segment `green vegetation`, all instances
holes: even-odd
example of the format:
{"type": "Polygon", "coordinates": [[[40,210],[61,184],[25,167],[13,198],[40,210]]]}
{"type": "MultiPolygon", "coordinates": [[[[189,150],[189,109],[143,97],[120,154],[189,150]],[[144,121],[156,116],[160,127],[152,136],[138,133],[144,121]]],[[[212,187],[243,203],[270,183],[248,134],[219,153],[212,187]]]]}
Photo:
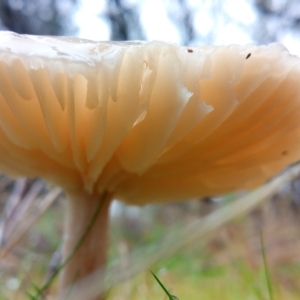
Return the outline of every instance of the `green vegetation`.
{"type": "MultiPolygon", "coordinates": [[[[134,249],[153,244],[158,246],[168,241],[165,237],[171,230],[174,237],[182,238],[182,228],[199,221],[199,213],[194,201],[183,206],[179,204],[145,208],[140,216],[129,216],[125,214],[114,219],[111,225],[111,239],[110,260],[118,259],[124,270],[129,272],[136,267],[145,271],[132,275],[129,280],[118,281],[108,291],[108,300],[174,300],[173,294],[180,300],[208,300],[212,299],[229,300],[293,300],[299,299],[300,289],[300,233],[298,228],[300,213],[290,206],[289,198],[284,195],[277,195],[244,217],[240,216],[206,235],[200,235],[196,243],[194,237],[191,243],[184,243],[183,247],[178,247],[168,255],[164,255],[162,260],[154,262],[151,266],[152,274],[149,268],[137,265],[144,262],[146,266],[149,260],[148,253],[141,252],[144,257],[126,261],[126,254],[133,253],[134,249]]],[[[57,281],[45,288],[51,276],[47,267],[53,254],[59,247],[64,215],[61,203],[55,202],[1,262],[0,281],[0,300],[55,300],[57,281]],[[43,298],[36,296],[42,294],[43,298]]],[[[214,204],[213,210],[218,210],[221,204],[214,204]]],[[[231,200],[222,204],[228,206],[235,201],[231,200]]]]}
{"type": "Polygon", "coordinates": [[[166,294],[168,296],[169,300],[177,300],[179,299],[175,296],[171,294],[170,293],[167,289],[155,274],[151,271],[151,272],[155,279],[162,288],[166,294]]]}

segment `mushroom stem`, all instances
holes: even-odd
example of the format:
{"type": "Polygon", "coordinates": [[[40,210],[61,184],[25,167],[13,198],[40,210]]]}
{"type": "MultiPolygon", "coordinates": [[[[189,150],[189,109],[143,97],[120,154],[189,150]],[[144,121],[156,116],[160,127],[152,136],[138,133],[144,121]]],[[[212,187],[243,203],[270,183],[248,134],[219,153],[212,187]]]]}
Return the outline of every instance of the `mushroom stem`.
{"type": "MultiPolygon", "coordinates": [[[[63,262],[67,263],[61,272],[60,279],[60,295],[59,300],[63,297],[62,293],[67,290],[72,289],[72,285],[91,274],[96,270],[101,269],[105,266],[106,260],[108,237],[109,205],[112,199],[112,194],[107,193],[90,195],[84,192],[77,194],[69,194],[67,203],[67,213],[65,227],[65,231],[63,253],[63,262]]],[[[103,296],[99,295],[95,300],[103,300],[103,296]]]]}

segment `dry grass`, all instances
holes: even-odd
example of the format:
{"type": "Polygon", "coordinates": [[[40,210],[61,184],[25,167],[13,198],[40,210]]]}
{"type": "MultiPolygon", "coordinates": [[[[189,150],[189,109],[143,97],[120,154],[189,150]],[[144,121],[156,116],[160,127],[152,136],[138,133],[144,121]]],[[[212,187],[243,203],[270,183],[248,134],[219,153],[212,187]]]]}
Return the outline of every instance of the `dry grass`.
{"type": "MultiPolygon", "coordinates": [[[[226,225],[203,236],[196,245],[187,242],[160,261],[154,263],[151,267],[173,294],[181,300],[189,299],[270,299],[268,292],[262,260],[260,233],[263,232],[265,248],[269,270],[274,288],[275,299],[298,299],[300,292],[300,284],[297,279],[300,274],[300,233],[299,222],[300,214],[298,201],[299,193],[297,189],[298,181],[295,181],[246,216],[234,218],[226,225]]],[[[40,286],[45,280],[49,271],[49,263],[53,254],[59,248],[62,229],[63,209],[59,190],[48,189],[38,181],[22,181],[16,183],[3,176],[0,181],[2,213],[0,231],[2,247],[7,253],[0,261],[0,299],[18,300],[29,299],[26,292],[34,289],[34,285],[40,286]],[[17,220],[21,226],[16,228],[17,220]],[[27,233],[22,232],[30,228],[27,233]]],[[[112,239],[111,258],[120,257],[121,268],[130,270],[133,266],[131,261],[126,258],[132,250],[153,243],[170,231],[180,234],[180,229],[200,221],[199,217],[217,210],[221,203],[209,203],[203,210],[203,202],[193,201],[189,203],[146,208],[136,216],[128,216],[125,211],[122,217],[115,218],[112,223],[112,239]]],[[[108,300],[147,299],[166,299],[164,293],[153,278],[148,269],[149,257],[144,257],[146,270],[123,283],[119,283],[109,291],[108,300]]],[[[44,299],[54,299],[55,284],[44,299]]],[[[137,262],[143,261],[138,257],[137,262]]]]}

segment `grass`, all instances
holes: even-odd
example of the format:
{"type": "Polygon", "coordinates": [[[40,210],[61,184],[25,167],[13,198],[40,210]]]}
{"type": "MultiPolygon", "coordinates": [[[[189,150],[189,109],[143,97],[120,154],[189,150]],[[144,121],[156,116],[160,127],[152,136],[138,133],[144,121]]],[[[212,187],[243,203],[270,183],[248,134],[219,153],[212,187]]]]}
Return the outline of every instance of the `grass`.
{"type": "Polygon", "coordinates": [[[169,291],[163,284],[155,274],[151,271],[151,273],[155,279],[161,287],[169,299],[170,300],[178,300],[178,298],[174,295],[172,295],[169,291]]]}
{"type": "MultiPolygon", "coordinates": [[[[218,299],[225,300],[245,299],[262,300],[299,299],[300,285],[298,281],[300,274],[300,264],[291,263],[289,262],[272,265],[268,265],[264,259],[260,257],[266,263],[261,263],[254,267],[249,261],[249,257],[243,256],[241,257],[235,253],[236,257],[223,263],[213,261],[214,253],[208,254],[205,252],[209,250],[205,246],[204,248],[177,254],[167,259],[161,264],[156,265],[154,269],[157,276],[161,282],[171,295],[175,295],[180,300],[218,299]],[[202,256],[203,253],[207,254],[206,260],[202,256]]],[[[142,299],[170,299],[170,295],[165,295],[165,291],[154,281],[149,270],[119,286],[112,290],[109,300],[142,299]]]]}
{"type": "MultiPolygon", "coordinates": [[[[176,241],[169,244],[173,250],[165,253],[162,260],[152,260],[151,269],[157,277],[153,277],[147,265],[153,256],[148,257],[146,252],[140,251],[143,256],[133,256],[136,260],[126,262],[126,255],[144,244],[163,244],[166,233],[173,231],[175,237],[184,239],[186,232],[181,228],[195,228],[187,224],[198,225],[199,214],[194,202],[184,205],[174,205],[146,208],[139,218],[124,215],[112,223],[112,246],[110,252],[110,258],[121,257],[119,261],[129,273],[135,267],[142,271],[123,282],[118,282],[108,292],[108,300],[134,300],[171,299],[170,295],[174,295],[181,300],[217,299],[228,300],[242,299],[257,300],[299,299],[300,285],[297,279],[300,275],[300,234],[298,226],[300,216],[295,209],[289,206],[289,195],[280,194],[244,217],[231,218],[230,222],[205,235],[201,233],[181,244],[176,241]],[[162,288],[157,280],[165,287],[169,295],[162,288]],[[155,223],[148,220],[159,220],[155,223]],[[157,242],[160,238],[163,243],[157,242]]],[[[53,252],[59,247],[61,232],[62,208],[60,203],[56,203],[46,212],[12,250],[5,259],[0,261],[0,300],[17,300],[38,299],[28,296],[36,294],[46,281],[47,267],[53,252]]],[[[54,281],[45,299],[53,300],[57,288],[54,281]]],[[[217,214],[212,220],[220,220],[217,214]]]]}
{"type": "Polygon", "coordinates": [[[274,300],[274,294],[272,282],[271,277],[267,260],[267,257],[265,249],[263,234],[262,230],[261,232],[260,237],[262,253],[263,263],[263,265],[265,276],[268,289],[269,298],[270,300],[274,300]]]}
{"type": "MultiPolygon", "coordinates": [[[[228,264],[210,269],[202,272],[198,272],[197,278],[192,274],[188,272],[184,272],[174,269],[160,269],[163,271],[157,273],[162,283],[168,290],[170,294],[175,295],[178,299],[183,300],[215,299],[226,300],[251,299],[256,300],[271,299],[268,290],[267,283],[265,279],[265,272],[263,268],[258,269],[254,271],[250,269],[244,262],[237,262],[234,264],[228,264]]],[[[111,292],[109,300],[121,300],[130,299],[134,300],[143,299],[169,299],[161,288],[149,274],[145,273],[131,280],[130,285],[128,282],[120,286],[111,292]]],[[[280,281],[272,283],[277,286],[274,292],[274,299],[299,299],[299,289],[292,290],[283,285],[280,281]]],[[[298,278],[300,274],[298,271],[298,278]]],[[[296,281],[295,277],[293,280],[296,281]]]]}
{"type": "MultiPolygon", "coordinates": [[[[269,285],[266,276],[266,267],[262,264],[258,264],[254,268],[251,264],[251,259],[245,255],[240,256],[239,240],[231,240],[231,245],[223,245],[223,249],[215,249],[215,239],[208,241],[207,245],[196,249],[186,249],[169,257],[161,263],[154,265],[153,269],[163,284],[167,287],[169,291],[181,300],[214,299],[230,300],[241,299],[261,300],[298,299],[300,290],[300,285],[296,282],[300,275],[300,264],[292,263],[289,262],[268,266],[268,270],[274,279],[269,285]],[[233,258],[230,251],[233,242],[236,244],[236,251],[233,258]],[[270,286],[275,287],[272,298],[270,296],[270,286]],[[224,263],[223,254],[227,257],[224,263]],[[210,250],[214,247],[214,251],[210,250]]],[[[146,270],[128,281],[119,285],[111,290],[109,296],[109,300],[167,299],[164,292],[156,282],[152,276],[150,271],[146,270]]],[[[37,265],[35,258],[27,258],[27,266],[30,266],[30,277],[34,280],[23,286],[19,293],[9,292],[8,285],[8,277],[1,282],[5,284],[5,293],[1,295],[0,299],[31,299],[24,293],[33,282],[40,284],[41,280],[45,275],[44,261],[40,260],[37,265]],[[34,264],[35,268],[31,268],[34,264]]],[[[240,220],[229,225],[221,231],[230,230],[231,226],[239,226],[246,220],[240,220]]],[[[20,272],[16,274],[18,279],[25,282],[25,273],[20,272]]],[[[24,269],[26,265],[26,262],[23,261],[24,269]]]]}

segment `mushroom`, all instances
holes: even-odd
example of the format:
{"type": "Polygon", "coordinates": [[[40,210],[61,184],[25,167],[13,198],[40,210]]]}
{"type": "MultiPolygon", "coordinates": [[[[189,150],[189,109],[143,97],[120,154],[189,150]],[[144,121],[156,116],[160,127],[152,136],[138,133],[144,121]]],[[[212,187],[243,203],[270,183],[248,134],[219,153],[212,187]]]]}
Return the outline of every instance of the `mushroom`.
{"type": "MultiPolygon", "coordinates": [[[[300,158],[300,92],[299,87],[300,61],[297,57],[291,56],[283,46],[276,44],[267,46],[183,47],[161,42],[95,42],[71,37],[46,37],[19,35],[7,32],[0,32],[0,171],[15,176],[40,177],[63,188],[68,196],[65,224],[63,258],[68,258],[75,246],[77,250],[60,274],[60,287],[61,291],[105,265],[107,242],[108,212],[111,199],[116,198],[132,204],[180,200],[195,197],[221,194],[240,189],[250,189],[261,184],[300,158]]],[[[96,299],[104,299],[102,294],[96,299]]]]}

